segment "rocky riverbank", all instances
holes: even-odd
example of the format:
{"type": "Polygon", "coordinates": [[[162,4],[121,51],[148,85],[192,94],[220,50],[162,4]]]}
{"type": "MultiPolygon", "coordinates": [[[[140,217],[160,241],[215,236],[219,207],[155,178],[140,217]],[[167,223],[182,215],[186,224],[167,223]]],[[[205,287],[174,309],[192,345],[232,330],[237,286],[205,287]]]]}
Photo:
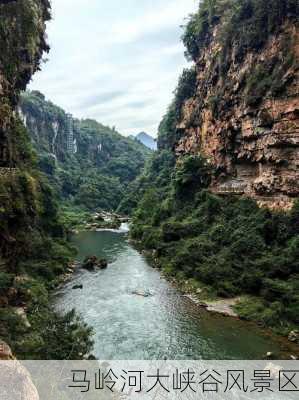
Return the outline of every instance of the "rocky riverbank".
{"type": "Polygon", "coordinates": [[[78,222],[77,226],[71,230],[71,233],[78,233],[79,231],[86,230],[92,231],[101,230],[105,230],[105,229],[109,230],[113,229],[114,230],[118,230],[121,226],[122,223],[127,223],[131,220],[127,217],[113,212],[102,211],[100,212],[96,212],[88,217],[83,219],[83,220],[78,222]]]}

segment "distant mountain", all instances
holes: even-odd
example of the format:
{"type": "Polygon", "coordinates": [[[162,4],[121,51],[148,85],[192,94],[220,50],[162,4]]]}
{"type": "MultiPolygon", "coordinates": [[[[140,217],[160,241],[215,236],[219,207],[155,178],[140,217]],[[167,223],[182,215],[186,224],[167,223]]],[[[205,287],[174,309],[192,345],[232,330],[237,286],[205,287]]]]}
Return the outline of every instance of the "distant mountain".
{"type": "Polygon", "coordinates": [[[144,132],[141,132],[135,136],[135,139],[140,142],[147,147],[152,150],[157,150],[157,143],[155,139],[151,136],[144,132]]]}

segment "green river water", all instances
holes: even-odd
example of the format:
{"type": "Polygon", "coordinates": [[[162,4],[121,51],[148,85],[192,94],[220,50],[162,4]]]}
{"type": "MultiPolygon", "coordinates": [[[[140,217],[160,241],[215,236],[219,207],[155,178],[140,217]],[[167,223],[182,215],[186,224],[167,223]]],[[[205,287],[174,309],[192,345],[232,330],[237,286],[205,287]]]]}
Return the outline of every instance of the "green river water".
{"type": "Polygon", "coordinates": [[[73,236],[72,241],[78,250],[78,260],[82,261],[86,256],[94,255],[106,258],[112,262],[107,269],[91,272],[79,269],[68,283],[56,293],[55,302],[57,309],[64,312],[74,308],[81,314],[83,318],[94,330],[94,339],[95,343],[93,353],[99,359],[105,360],[112,359],[126,360],[147,359],[260,359],[268,352],[273,352],[278,357],[282,357],[288,349],[288,342],[263,331],[253,324],[231,318],[211,314],[198,306],[182,294],[147,263],[146,259],[127,241],[126,227],[118,231],[82,232],[73,236]],[[146,298],[131,294],[135,290],[148,290],[154,295],[146,298]],[[71,290],[75,284],[83,284],[83,290],[71,290]]]}

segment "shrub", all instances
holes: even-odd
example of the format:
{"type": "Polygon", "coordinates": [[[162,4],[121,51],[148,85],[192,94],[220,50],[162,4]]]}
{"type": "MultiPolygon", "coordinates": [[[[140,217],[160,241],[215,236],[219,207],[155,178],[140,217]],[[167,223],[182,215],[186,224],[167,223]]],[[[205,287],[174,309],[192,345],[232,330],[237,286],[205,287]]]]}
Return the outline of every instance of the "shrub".
{"type": "Polygon", "coordinates": [[[200,4],[198,12],[194,14],[190,15],[189,20],[185,27],[184,33],[182,39],[184,44],[186,48],[186,54],[187,59],[191,59],[195,60],[199,55],[201,50],[208,42],[210,38],[211,29],[219,20],[219,16],[223,10],[223,5],[217,0],[203,0],[200,4]]]}
{"type": "Polygon", "coordinates": [[[205,188],[209,185],[211,177],[210,173],[210,169],[203,158],[201,156],[197,156],[187,155],[180,159],[177,164],[173,180],[173,184],[175,193],[177,197],[192,199],[192,195],[201,189],[205,188]]]}
{"type": "Polygon", "coordinates": [[[0,272],[0,294],[3,293],[4,293],[11,287],[13,279],[13,276],[14,275],[3,272],[0,272]]]}

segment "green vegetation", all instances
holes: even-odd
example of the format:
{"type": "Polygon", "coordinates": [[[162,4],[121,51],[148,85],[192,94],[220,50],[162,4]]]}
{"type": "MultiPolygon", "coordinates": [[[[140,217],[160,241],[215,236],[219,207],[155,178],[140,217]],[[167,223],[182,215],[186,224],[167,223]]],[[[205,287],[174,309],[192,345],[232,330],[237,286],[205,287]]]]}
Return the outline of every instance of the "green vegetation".
{"type": "Polygon", "coordinates": [[[218,21],[219,23],[220,15],[223,15],[225,8],[231,4],[231,0],[203,0],[200,5],[198,12],[190,15],[189,20],[187,24],[182,38],[184,44],[186,48],[186,55],[187,59],[194,60],[199,56],[201,50],[208,44],[211,37],[211,30],[218,21]]]}
{"type": "Polygon", "coordinates": [[[70,263],[75,254],[75,250],[69,246],[65,239],[64,228],[58,217],[58,206],[54,199],[53,192],[46,180],[39,175],[37,171],[27,169],[27,172],[16,171],[0,178],[0,196],[1,200],[0,215],[0,246],[2,261],[0,268],[0,337],[8,343],[19,358],[60,359],[68,356],[80,359],[92,349],[91,330],[83,324],[74,313],[63,316],[59,315],[50,308],[49,293],[61,280],[61,276],[66,273],[70,263]],[[16,311],[25,307],[27,321],[16,311]],[[72,350],[72,344],[76,344],[72,350]]]}
{"type": "Polygon", "coordinates": [[[298,4],[297,0],[274,0],[270,1],[258,0],[203,0],[200,5],[198,12],[190,16],[183,35],[183,39],[186,49],[186,56],[191,59],[196,60],[205,46],[209,44],[213,28],[221,21],[221,30],[219,36],[221,39],[223,46],[221,58],[223,63],[230,54],[234,45],[234,51],[239,62],[249,50],[258,50],[264,45],[269,35],[277,32],[286,19],[291,17],[295,20],[298,15],[298,4]]]}
{"type": "Polygon", "coordinates": [[[41,93],[35,91],[22,94],[21,110],[28,118],[27,124],[35,148],[39,155],[39,166],[48,177],[51,183],[61,200],[75,207],[91,211],[97,209],[112,210],[116,209],[126,192],[128,184],[134,180],[141,171],[151,151],[137,141],[122,136],[113,129],[102,125],[94,120],[74,120],[74,137],[76,138],[78,151],[74,154],[67,153],[67,128],[68,124],[67,117],[64,111],[45,99],[41,93]],[[57,131],[52,130],[55,125],[57,131]]]}
{"type": "Polygon", "coordinates": [[[250,72],[246,78],[246,101],[249,106],[257,106],[266,96],[271,97],[277,97],[283,95],[284,92],[287,86],[286,84],[290,79],[287,73],[290,68],[295,64],[295,57],[292,50],[295,45],[293,41],[286,34],[285,39],[282,43],[282,47],[279,51],[280,59],[278,55],[265,61],[263,64],[258,65],[250,72]]]}
{"type": "Polygon", "coordinates": [[[11,1],[9,5],[2,1],[0,5],[0,39],[1,68],[5,78],[11,83],[13,88],[24,88],[30,79],[33,72],[39,67],[41,56],[43,51],[50,51],[45,39],[43,22],[50,20],[50,4],[48,0],[33,0],[31,1],[11,1]],[[14,26],[12,22],[17,20],[18,24],[14,26]],[[27,68],[30,64],[34,69],[27,68]],[[26,62],[26,68],[23,67],[26,62]]]}
{"type": "Polygon", "coordinates": [[[125,196],[118,207],[117,212],[122,213],[130,216],[148,189],[155,186],[158,198],[163,199],[168,191],[175,162],[175,157],[170,151],[162,150],[154,153],[146,165],[144,173],[142,174],[134,181],[130,185],[125,196]]]}
{"type": "MultiPolygon", "coordinates": [[[[259,208],[253,200],[232,198],[221,198],[206,192],[210,177],[210,169],[200,156],[185,156],[178,161],[173,171],[170,164],[167,168],[160,163],[160,171],[155,170],[152,163],[144,176],[144,193],[134,213],[133,225],[131,234],[134,239],[141,242],[142,246],[149,250],[155,250],[158,264],[167,274],[175,277],[179,280],[190,280],[210,289],[218,296],[227,297],[248,294],[250,300],[239,306],[241,316],[258,321],[286,333],[299,323],[298,316],[299,298],[298,294],[299,204],[288,214],[275,212],[259,208]],[[158,178],[164,175],[168,179],[167,186],[158,178]],[[150,178],[154,173],[156,180],[150,178]]],[[[163,154],[156,154],[154,159],[158,159],[163,154]]]]}
{"type": "Polygon", "coordinates": [[[83,359],[92,349],[91,330],[72,312],[64,316],[56,313],[50,306],[50,293],[69,271],[71,261],[75,253],[66,240],[66,230],[77,228],[87,216],[88,211],[98,208],[115,209],[125,193],[126,185],[137,177],[150,153],[144,146],[132,140],[124,138],[112,129],[91,120],[74,121],[74,136],[77,140],[78,152],[73,154],[66,152],[68,120],[64,111],[46,100],[40,92],[24,93],[20,105],[24,114],[29,117],[27,121],[33,145],[31,145],[27,129],[16,115],[16,107],[19,101],[20,91],[25,89],[34,71],[38,70],[43,52],[49,50],[45,37],[45,23],[50,17],[50,8],[48,0],[20,0],[0,5],[0,84],[1,88],[0,123],[0,166],[4,167],[0,173],[0,337],[9,344],[18,358],[47,359],[83,359]]]}
{"type": "MultiPolygon", "coordinates": [[[[49,49],[45,40],[45,23],[50,17],[50,6],[48,0],[20,0],[0,3],[0,144],[0,322],[0,337],[10,345],[15,355],[20,358],[45,359],[83,358],[92,349],[91,331],[73,312],[63,316],[58,314],[51,308],[49,299],[51,290],[60,282],[74,256],[74,251],[66,242],[65,230],[59,218],[58,205],[55,199],[55,195],[47,178],[38,171],[36,154],[31,145],[27,130],[16,115],[15,110],[21,90],[25,89],[34,71],[38,70],[43,52],[49,49]]],[[[51,165],[48,161],[47,165],[50,171],[51,165]]]]}

